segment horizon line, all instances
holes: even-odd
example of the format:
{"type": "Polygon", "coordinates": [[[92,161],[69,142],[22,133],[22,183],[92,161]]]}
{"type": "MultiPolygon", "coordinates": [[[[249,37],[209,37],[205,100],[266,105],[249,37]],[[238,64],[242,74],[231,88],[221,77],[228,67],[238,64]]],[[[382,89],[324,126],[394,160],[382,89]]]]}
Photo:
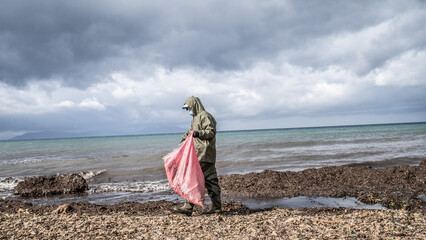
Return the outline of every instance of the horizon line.
{"type": "MultiPolygon", "coordinates": [[[[304,127],[300,127],[266,128],[249,129],[229,130],[222,130],[216,132],[218,133],[232,132],[253,131],[257,131],[280,130],[304,129],[321,128],[345,127],[377,126],[375,125],[388,125],[411,124],[421,124],[426,123],[426,121],[419,122],[403,122],[381,123],[359,124],[332,125],[312,126],[304,127]]],[[[142,136],[162,135],[173,134],[181,134],[185,132],[168,132],[166,133],[147,133],[133,134],[111,135],[94,135],[90,136],[60,137],[33,138],[23,139],[12,139],[19,136],[14,137],[9,139],[0,140],[1,141],[18,141],[41,140],[47,140],[62,139],[85,138],[111,137],[119,137],[142,136]]]]}

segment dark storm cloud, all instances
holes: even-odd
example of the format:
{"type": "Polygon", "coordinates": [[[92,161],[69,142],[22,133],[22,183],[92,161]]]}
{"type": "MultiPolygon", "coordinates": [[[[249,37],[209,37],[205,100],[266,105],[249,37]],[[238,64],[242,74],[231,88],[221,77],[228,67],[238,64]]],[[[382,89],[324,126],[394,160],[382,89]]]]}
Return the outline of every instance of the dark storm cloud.
{"type": "Polygon", "coordinates": [[[187,114],[182,113],[180,106],[189,95],[199,96],[221,124],[222,129],[230,129],[300,126],[314,126],[332,124],[351,124],[411,121],[424,121],[426,115],[424,90],[426,86],[424,64],[426,60],[426,10],[424,1],[316,1],[254,0],[236,1],[214,0],[196,1],[84,0],[24,0],[10,1],[0,0],[0,140],[27,132],[50,131],[83,132],[100,130],[107,134],[116,131],[125,134],[169,131],[187,125],[187,114]]]}
{"type": "MultiPolygon", "coordinates": [[[[314,56],[310,53],[297,51],[306,48],[313,41],[324,36],[356,31],[375,24],[392,17],[394,8],[403,11],[411,4],[423,6],[416,2],[402,3],[398,1],[376,2],[366,1],[364,5],[357,2],[315,1],[207,1],[200,3],[192,1],[123,1],[64,1],[43,0],[39,1],[2,1],[0,12],[0,81],[20,87],[30,80],[60,79],[76,87],[87,87],[94,81],[98,81],[111,72],[128,68],[131,62],[157,64],[170,68],[181,66],[188,66],[213,69],[217,71],[243,68],[259,60],[276,58],[280,53],[285,55],[290,63],[305,66],[324,66],[339,60],[314,56]],[[296,55],[285,52],[296,50],[296,55]]],[[[382,52],[382,56],[365,56],[373,67],[381,64],[387,59],[388,55],[382,52]]]]}
{"type": "MultiPolygon", "coordinates": [[[[127,16],[125,11],[121,13],[104,7],[97,1],[26,1],[12,2],[3,3],[0,12],[0,45],[3,51],[0,64],[1,77],[2,81],[16,85],[22,85],[26,80],[57,78],[75,81],[81,84],[103,72],[102,67],[106,67],[109,59],[122,56],[127,48],[131,50],[137,45],[141,46],[152,40],[150,26],[144,18],[152,14],[141,10],[137,19],[127,16]]],[[[120,67],[118,60],[115,67],[120,67]]]]}

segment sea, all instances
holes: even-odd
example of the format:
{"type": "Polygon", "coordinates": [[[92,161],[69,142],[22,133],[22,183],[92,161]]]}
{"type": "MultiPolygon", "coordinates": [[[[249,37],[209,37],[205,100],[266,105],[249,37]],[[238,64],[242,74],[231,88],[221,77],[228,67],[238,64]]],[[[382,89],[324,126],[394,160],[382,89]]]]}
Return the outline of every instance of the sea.
{"type": "MultiPolygon", "coordinates": [[[[169,185],[165,174],[163,157],[176,148],[180,142],[182,133],[99,137],[0,141],[0,199],[17,199],[37,205],[57,205],[69,202],[84,201],[96,204],[114,204],[122,202],[144,202],[162,200],[183,202],[182,198],[172,191],[169,185]],[[25,199],[13,194],[13,188],[26,177],[79,173],[89,182],[89,191],[85,194],[25,199]]],[[[310,168],[319,168],[329,166],[369,166],[380,168],[401,165],[417,165],[426,158],[426,123],[403,123],[397,124],[296,128],[232,131],[219,131],[216,136],[217,160],[216,167],[219,175],[242,174],[266,170],[287,171],[299,171],[310,168]]],[[[287,199],[274,199],[269,201],[252,199],[242,199],[249,207],[318,207],[379,208],[379,206],[367,206],[352,198],[335,199],[331,198],[310,198],[301,196],[297,198],[287,199]]]]}

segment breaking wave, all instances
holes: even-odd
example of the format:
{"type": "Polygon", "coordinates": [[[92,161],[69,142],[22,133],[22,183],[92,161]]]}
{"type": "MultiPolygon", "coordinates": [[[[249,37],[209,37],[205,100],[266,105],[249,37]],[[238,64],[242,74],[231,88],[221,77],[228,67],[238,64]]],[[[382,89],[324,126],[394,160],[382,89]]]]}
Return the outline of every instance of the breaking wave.
{"type": "Polygon", "coordinates": [[[23,178],[4,177],[3,177],[0,177],[0,192],[13,191],[13,190],[18,184],[18,183],[23,181],[23,178]]]}
{"type": "Polygon", "coordinates": [[[128,192],[147,193],[151,192],[170,191],[171,189],[167,180],[160,180],[162,181],[144,182],[130,182],[108,183],[103,183],[90,186],[89,193],[95,193],[116,192],[128,192]]]}
{"type": "Polygon", "coordinates": [[[86,180],[88,180],[92,178],[105,172],[107,170],[101,170],[97,171],[93,171],[81,172],[78,174],[80,175],[86,180]]]}

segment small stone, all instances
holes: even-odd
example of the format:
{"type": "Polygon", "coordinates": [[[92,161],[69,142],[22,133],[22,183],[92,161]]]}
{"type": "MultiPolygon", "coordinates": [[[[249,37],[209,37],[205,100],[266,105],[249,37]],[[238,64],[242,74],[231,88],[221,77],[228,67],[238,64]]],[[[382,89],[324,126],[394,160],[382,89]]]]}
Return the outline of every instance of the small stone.
{"type": "Polygon", "coordinates": [[[52,212],[54,213],[59,214],[71,212],[73,211],[73,208],[69,205],[71,204],[64,204],[62,205],[61,205],[56,209],[52,212]]]}

